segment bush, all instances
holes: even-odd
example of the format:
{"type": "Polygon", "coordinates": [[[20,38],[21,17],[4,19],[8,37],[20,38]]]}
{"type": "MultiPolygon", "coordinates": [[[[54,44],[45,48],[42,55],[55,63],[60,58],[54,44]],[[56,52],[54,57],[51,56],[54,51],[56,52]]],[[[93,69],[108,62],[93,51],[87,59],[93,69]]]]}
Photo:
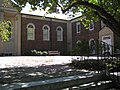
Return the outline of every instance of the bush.
{"type": "Polygon", "coordinates": [[[77,42],[71,53],[73,54],[71,55],[88,55],[89,53],[89,46],[88,41],[84,40],[80,40],[82,41],[77,42]]]}
{"type": "Polygon", "coordinates": [[[103,70],[107,70],[111,72],[119,72],[120,70],[120,59],[113,59],[109,58],[107,59],[95,60],[91,59],[81,60],[72,60],[72,62],[68,65],[78,69],[94,70],[102,71],[103,70]]]}
{"type": "Polygon", "coordinates": [[[68,65],[78,69],[82,69],[91,70],[96,70],[94,71],[98,70],[101,71],[105,69],[105,66],[102,62],[102,61],[95,60],[91,59],[88,59],[84,60],[72,60],[72,62],[68,65]]]}
{"type": "Polygon", "coordinates": [[[41,51],[35,50],[31,50],[32,55],[43,56],[49,55],[48,54],[48,52],[46,51],[41,51]]]}
{"type": "Polygon", "coordinates": [[[106,60],[106,61],[105,65],[106,63],[106,67],[109,71],[114,72],[119,72],[120,70],[120,59],[110,59],[106,60]]]}

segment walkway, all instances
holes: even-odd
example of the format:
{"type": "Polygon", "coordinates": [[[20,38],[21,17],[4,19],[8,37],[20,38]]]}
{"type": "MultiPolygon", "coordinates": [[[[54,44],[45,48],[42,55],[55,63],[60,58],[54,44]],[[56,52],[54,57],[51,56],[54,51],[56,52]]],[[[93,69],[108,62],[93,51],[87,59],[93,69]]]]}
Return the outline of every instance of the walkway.
{"type": "Polygon", "coordinates": [[[27,82],[31,81],[44,80],[48,79],[61,77],[66,76],[78,75],[82,75],[86,73],[88,73],[88,71],[85,71],[77,70],[73,68],[66,65],[67,63],[71,62],[72,58],[76,58],[77,57],[65,56],[22,56],[16,57],[18,56],[13,57],[14,56],[10,57],[0,57],[0,84],[4,84],[16,82],[27,82]]]}

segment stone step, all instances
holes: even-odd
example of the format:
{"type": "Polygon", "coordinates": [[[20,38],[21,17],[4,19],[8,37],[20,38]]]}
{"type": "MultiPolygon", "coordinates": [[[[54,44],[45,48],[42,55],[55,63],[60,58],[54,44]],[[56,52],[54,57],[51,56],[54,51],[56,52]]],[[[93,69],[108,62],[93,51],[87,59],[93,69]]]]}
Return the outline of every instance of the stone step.
{"type": "MultiPolygon", "coordinates": [[[[112,81],[98,81],[100,82],[95,83],[97,82],[93,82],[81,85],[72,87],[70,90],[102,90],[107,90],[114,87],[114,83],[113,85],[112,81]]],[[[68,88],[64,89],[61,90],[69,90],[68,88]]]]}
{"type": "Polygon", "coordinates": [[[0,90],[27,90],[25,89],[30,90],[56,90],[60,89],[60,90],[64,88],[76,86],[86,84],[92,82],[98,82],[106,79],[105,74],[103,73],[99,73],[101,74],[87,74],[82,76],[80,75],[65,77],[52,79],[43,81],[39,81],[24,83],[15,83],[7,85],[4,85],[0,86],[0,90]]]}

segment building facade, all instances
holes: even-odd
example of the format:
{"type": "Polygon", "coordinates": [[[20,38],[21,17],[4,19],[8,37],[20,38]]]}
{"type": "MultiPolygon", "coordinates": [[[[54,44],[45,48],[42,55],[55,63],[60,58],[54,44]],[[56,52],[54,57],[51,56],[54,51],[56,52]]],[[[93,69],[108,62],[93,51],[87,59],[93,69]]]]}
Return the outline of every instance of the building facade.
{"type": "MultiPolygon", "coordinates": [[[[75,46],[78,41],[85,40],[89,41],[89,46],[94,46],[96,42],[94,41],[96,40],[100,40],[105,42],[111,45],[118,47],[120,47],[120,38],[113,33],[109,28],[104,25],[101,21],[97,22],[93,22],[89,25],[89,29],[86,29],[83,25],[79,20],[78,18],[77,18],[70,20],[57,19],[55,18],[44,17],[32,15],[20,13],[10,5],[7,5],[7,7],[4,7],[3,1],[1,1],[0,8],[0,19],[1,21],[6,20],[8,20],[12,22],[12,28],[11,30],[12,34],[10,38],[9,37],[9,41],[5,42],[0,41],[0,55],[31,55],[31,50],[48,51],[60,51],[61,55],[70,55],[70,53],[75,46]]],[[[92,54],[95,54],[95,50],[92,50],[92,54]]]]}
{"type": "Polygon", "coordinates": [[[11,4],[3,1],[5,0],[1,0],[0,3],[0,21],[10,21],[11,23],[10,27],[11,26],[10,32],[11,31],[12,33],[10,37],[9,36],[9,41],[5,42],[2,42],[2,40],[0,40],[0,55],[21,55],[21,14],[15,9],[10,5],[11,4]]]}
{"type": "Polygon", "coordinates": [[[22,14],[22,18],[21,21],[22,25],[21,34],[21,48],[22,52],[21,50],[22,55],[28,55],[31,51],[32,50],[49,51],[60,51],[61,53],[61,54],[65,55],[67,52],[67,22],[68,21],[64,20],[49,18],[45,18],[38,16],[22,14]]]}

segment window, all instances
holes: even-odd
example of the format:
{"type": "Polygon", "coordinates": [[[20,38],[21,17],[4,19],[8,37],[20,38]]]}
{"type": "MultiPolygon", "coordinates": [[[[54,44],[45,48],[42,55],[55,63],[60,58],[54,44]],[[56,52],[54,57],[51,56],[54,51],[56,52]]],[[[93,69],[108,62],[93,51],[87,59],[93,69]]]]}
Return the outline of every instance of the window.
{"type": "Polygon", "coordinates": [[[89,28],[90,32],[92,30],[94,30],[94,22],[93,22],[89,24],[89,28]]]}
{"type": "Polygon", "coordinates": [[[96,54],[96,44],[94,39],[90,39],[89,42],[90,54],[96,54]]]}
{"type": "Polygon", "coordinates": [[[31,23],[30,22],[27,26],[27,40],[35,40],[35,25],[31,23]]]}
{"type": "Polygon", "coordinates": [[[56,30],[57,32],[57,41],[63,41],[63,28],[59,26],[58,26],[56,30]]]}
{"type": "Polygon", "coordinates": [[[81,32],[81,25],[79,21],[77,24],[76,22],[76,32],[79,33],[81,32]]]}
{"type": "Polygon", "coordinates": [[[104,35],[103,40],[110,39],[112,38],[109,36],[105,36],[104,35]]]}
{"type": "Polygon", "coordinates": [[[49,34],[50,30],[50,27],[48,25],[44,25],[43,28],[43,40],[50,40],[50,34],[49,36],[50,32],[49,34]]]}

